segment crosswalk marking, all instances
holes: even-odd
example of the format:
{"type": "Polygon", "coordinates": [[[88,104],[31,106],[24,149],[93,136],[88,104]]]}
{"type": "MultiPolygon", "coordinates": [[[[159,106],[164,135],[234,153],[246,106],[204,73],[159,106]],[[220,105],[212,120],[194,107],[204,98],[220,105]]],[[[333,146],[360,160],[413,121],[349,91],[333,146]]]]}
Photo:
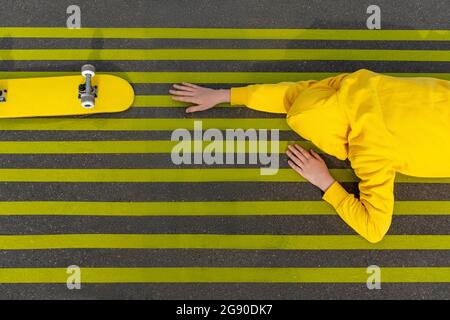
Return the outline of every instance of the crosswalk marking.
{"type": "Polygon", "coordinates": [[[275,60],[279,61],[288,60],[319,60],[323,61],[332,60],[355,60],[368,61],[373,60],[396,61],[450,61],[450,51],[442,50],[408,50],[336,49],[20,49],[8,50],[2,49],[0,53],[1,59],[13,61],[18,60],[44,60],[48,61],[63,60],[93,60],[100,61],[105,60],[109,61],[126,60],[175,60],[179,61],[196,60],[233,60],[237,61],[248,60],[253,61],[262,60],[266,61],[275,60]]]}
{"type": "MultiPolygon", "coordinates": [[[[148,282],[159,283],[163,282],[172,283],[194,282],[198,283],[207,282],[232,282],[237,283],[241,282],[314,283],[366,283],[368,278],[366,268],[218,268],[188,267],[186,268],[80,268],[81,273],[80,282],[85,283],[144,283],[148,282]]],[[[65,268],[9,268],[0,270],[0,283],[66,283],[68,276],[65,268]]],[[[412,282],[416,283],[429,282],[450,282],[450,268],[431,267],[427,268],[393,268],[387,267],[382,269],[382,283],[412,282]]]]}
{"type": "Polygon", "coordinates": [[[284,118],[272,118],[268,119],[262,118],[223,119],[219,118],[197,119],[174,119],[170,118],[156,119],[149,118],[145,119],[116,119],[94,118],[66,118],[51,117],[47,118],[31,118],[9,119],[0,119],[0,130],[68,130],[119,131],[146,131],[169,130],[175,130],[181,128],[189,130],[194,130],[194,121],[201,120],[203,129],[213,128],[221,130],[236,128],[247,129],[251,128],[256,129],[267,129],[290,130],[284,118]]]}
{"type": "Polygon", "coordinates": [[[371,244],[361,237],[356,235],[236,235],[214,234],[65,234],[63,235],[0,235],[0,250],[18,250],[84,248],[86,249],[99,248],[158,249],[213,249],[278,250],[415,250],[450,250],[450,235],[387,235],[382,242],[371,244]]]}
{"type": "MultiPolygon", "coordinates": [[[[108,74],[119,76],[134,84],[154,84],[165,83],[169,84],[185,82],[210,84],[233,83],[245,85],[251,83],[271,83],[287,81],[297,82],[303,80],[318,80],[337,75],[337,72],[240,72],[108,72],[108,74]]],[[[6,79],[59,76],[74,75],[80,74],[80,72],[66,71],[50,72],[28,71],[0,71],[0,79],[6,79]]],[[[450,73],[434,73],[426,72],[422,73],[400,72],[385,72],[382,74],[401,77],[434,77],[446,80],[450,80],[450,73]]]]}
{"type": "MultiPolygon", "coordinates": [[[[391,252],[395,258],[395,250],[423,250],[439,252],[450,250],[450,236],[441,234],[425,235],[387,235],[383,241],[374,245],[355,235],[251,235],[213,234],[57,234],[32,235],[27,229],[25,235],[0,235],[0,250],[22,250],[27,251],[47,249],[140,249],[281,250],[317,250],[324,254],[329,250],[362,250],[369,252],[380,250],[391,252]]],[[[63,49],[0,49],[0,58],[5,61],[39,61],[60,65],[57,72],[27,71],[0,71],[0,78],[21,78],[80,74],[66,61],[127,61],[131,64],[149,60],[194,61],[280,61],[328,61],[332,60],[450,62],[450,50],[318,49],[63,49]]],[[[163,201],[159,202],[55,201],[0,201],[0,216],[25,219],[38,216],[69,216],[68,221],[77,217],[146,217],[221,216],[246,216],[255,215],[336,216],[335,211],[325,201],[265,201],[163,201]]],[[[387,41],[450,41],[450,30],[356,30],[278,29],[176,28],[85,28],[77,30],[62,28],[0,28],[0,37],[5,39],[34,38],[160,39],[320,40],[387,41]]],[[[364,283],[367,279],[366,268],[353,268],[350,262],[345,268],[136,268],[132,265],[126,268],[82,268],[82,281],[86,283],[185,282],[193,283],[223,282],[364,283]]],[[[259,168],[204,169],[13,169],[0,169],[0,182],[25,182],[91,183],[130,182],[158,183],[165,182],[293,182],[307,184],[306,180],[290,169],[281,169],[276,176],[261,176],[259,168]]],[[[195,117],[186,119],[158,118],[78,118],[0,119],[0,129],[6,131],[92,131],[100,133],[104,131],[168,131],[180,128],[193,129],[195,117]]],[[[0,154],[6,155],[47,154],[84,154],[88,157],[97,154],[169,154],[175,142],[166,140],[144,141],[0,141],[0,154]]],[[[274,83],[284,81],[318,80],[337,75],[338,72],[136,72],[110,72],[102,70],[126,79],[135,85],[156,85],[186,82],[201,84],[227,84],[274,83]]],[[[436,283],[450,282],[450,267],[426,267],[382,268],[382,282],[425,282],[436,283]]],[[[0,268],[0,283],[65,283],[68,275],[65,268],[0,268]]],[[[409,201],[395,201],[394,214],[413,220],[415,216],[443,221],[450,213],[450,202],[442,195],[443,201],[414,201],[412,194],[409,201]]],[[[290,130],[283,118],[202,118],[203,129],[214,128],[222,129],[242,128],[290,130]]],[[[168,95],[146,95],[137,95],[133,108],[186,108],[187,104],[175,101],[168,95]]],[[[450,178],[419,178],[396,174],[396,183],[430,183],[444,185],[450,183],[450,178]]],[[[434,77],[450,81],[450,73],[426,72],[385,72],[386,75],[405,77],[434,77]]],[[[331,168],[332,175],[340,182],[357,183],[357,179],[352,170],[331,168]]],[[[295,141],[308,149],[313,146],[309,141],[295,141]]],[[[284,151],[289,141],[281,141],[280,153],[284,151]]],[[[420,261],[414,261],[410,265],[420,265],[420,261]]],[[[218,107],[229,107],[227,103],[218,107]]]]}
{"type": "MultiPolygon", "coordinates": [[[[125,154],[148,153],[168,153],[167,158],[170,162],[170,154],[179,141],[161,140],[139,141],[122,141],[19,141],[9,142],[0,141],[0,154],[107,154],[111,153],[116,154],[120,153],[125,154]]],[[[278,150],[273,150],[273,152],[283,153],[287,150],[287,145],[295,142],[303,147],[308,149],[312,148],[319,153],[324,153],[308,141],[279,141],[279,146],[278,150]]],[[[230,151],[225,150],[226,144],[231,142],[222,141],[221,143],[215,141],[216,145],[220,144],[225,152],[232,153],[238,153],[238,141],[234,141],[234,150],[230,151]]],[[[243,151],[239,151],[239,153],[250,153],[249,141],[240,141],[245,147],[243,151]]],[[[267,151],[272,153],[270,139],[267,143],[267,151]]],[[[210,144],[212,141],[202,141],[203,148],[210,144]]],[[[194,153],[194,142],[190,141],[191,149],[194,153]]],[[[257,144],[259,142],[252,142],[257,144]]]]}
{"type": "Polygon", "coordinates": [[[29,27],[2,27],[0,30],[0,36],[7,38],[93,38],[140,39],[156,39],[160,38],[175,39],[272,39],[299,40],[375,40],[398,41],[448,41],[450,38],[450,30],[359,30],[337,29],[302,29],[260,28],[256,29],[234,28],[84,28],[80,29],[29,27]]]}
{"type": "MultiPolygon", "coordinates": [[[[211,216],[279,215],[336,215],[334,209],[323,201],[310,201],[302,200],[300,201],[219,201],[197,202],[193,201],[173,202],[108,202],[60,201],[16,201],[10,202],[4,201],[0,202],[0,216],[23,215],[49,215],[86,216],[211,216]]],[[[399,216],[418,215],[450,215],[450,201],[394,201],[394,214],[399,216]]]]}
{"type": "MultiPolygon", "coordinates": [[[[243,182],[247,181],[260,182],[306,182],[306,179],[299,175],[294,171],[290,169],[279,169],[277,173],[273,175],[260,175],[260,168],[247,168],[229,169],[215,168],[213,169],[0,169],[0,182],[150,182],[243,182]]],[[[445,184],[450,183],[450,178],[429,178],[413,177],[400,174],[396,174],[395,182],[402,183],[441,183],[445,184]]],[[[335,179],[341,182],[358,182],[359,180],[352,169],[330,169],[330,172],[335,179]]]]}

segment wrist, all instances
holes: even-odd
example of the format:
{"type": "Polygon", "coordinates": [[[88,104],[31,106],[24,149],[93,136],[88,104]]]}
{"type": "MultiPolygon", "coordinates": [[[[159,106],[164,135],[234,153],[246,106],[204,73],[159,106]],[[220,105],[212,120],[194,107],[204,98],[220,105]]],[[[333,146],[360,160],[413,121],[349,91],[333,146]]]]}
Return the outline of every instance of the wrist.
{"type": "Polygon", "coordinates": [[[326,192],[336,180],[334,178],[330,177],[330,179],[326,181],[320,186],[318,187],[324,192],[326,192]]]}
{"type": "Polygon", "coordinates": [[[231,90],[227,89],[217,89],[217,95],[218,103],[229,103],[230,101],[231,90]]]}

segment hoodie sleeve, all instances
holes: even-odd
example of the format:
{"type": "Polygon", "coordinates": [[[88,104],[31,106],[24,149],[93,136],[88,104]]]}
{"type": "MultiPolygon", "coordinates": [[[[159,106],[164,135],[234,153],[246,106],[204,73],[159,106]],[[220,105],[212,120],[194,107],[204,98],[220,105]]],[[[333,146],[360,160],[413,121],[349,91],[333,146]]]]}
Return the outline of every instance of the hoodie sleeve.
{"type": "Polygon", "coordinates": [[[394,202],[394,198],[393,189],[395,177],[395,173],[386,161],[371,161],[362,157],[355,166],[355,173],[361,180],[358,185],[360,192],[359,200],[345,190],[339,182],[335,181],[325,192],[321,198],[332,205],[343,220],[358,233],[370,242],[375,243],[381,241],[384,236],[387,232],[391,224],[394,202]]]}
{"type": "Polygon", "coordinates": [[[320,80],[307,80],[295,82],[283,82],[271,84],[255,84],[242,87],[235,87],[231,88],[230,106],[243,105],[255,110],[273,113],[286,113],[301,91],[316,85],[328,86],[338,90],[341,80],[348,74],[346,73],[320,80]]]}
{"type": "Polygon", "coordinates": [[[315,80],[307,80],[309,81],[289,82],[282,82],[274,84],[259,84],[249,85],[245,87],[237,87],[231,88],[231,92],[230,105],[244,105],[255,110],[273,113],[287,113],[298,92],[319,81],[315,80]]]}

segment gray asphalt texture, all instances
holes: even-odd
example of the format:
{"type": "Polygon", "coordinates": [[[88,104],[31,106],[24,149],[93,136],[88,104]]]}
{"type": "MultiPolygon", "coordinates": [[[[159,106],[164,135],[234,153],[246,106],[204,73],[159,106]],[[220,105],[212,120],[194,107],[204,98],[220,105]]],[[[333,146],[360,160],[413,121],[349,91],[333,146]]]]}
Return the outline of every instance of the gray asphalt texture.
{"type": "MultiPolygon", "coordinates": [[[[80,0],[83,27],[124,27],[262,28],[364,29],[366,25],[366,8],[374,2],[365,0],[329,0],[321,1],[289,0],[161,1],[80,0]]],[[[66,267],[74,263],[88,267],[363,267],[373,264],[388,267],[450,267],[450,252],[446,250],[427,251],[415,250],[334,251],[228,250],[181,250],[66,249],[62,250],[34,250],[0,251],[0,268],[66,267]]],[[[64,284],[0,284],[0,299],[449,299],[450,283],[397,283],[383,284],[382,290],[368,290],[365,284],[357,284],[209,283],[151,284],[83,284],[82,290],[68,290],[64,284]]],[[[154,233],[261,234],[354,234],[337,216],[165,217],[96,217],[0,216],[0,235],[36,234],[121,233],[150,234],[154,233]]],[[[322,193],[310,184],[249,182],[241,183],[0,183],[0,201],[194,201],[321,200],[322,193]]],[[[378,72],[450,72],[450,62],[353,61],[200,61],[91,61],[103,72],[127,71],[286,72],[348,72],[364,67],[378,72]]],[[[0,39],[1,49],[47,48],[288,48],[363,48],[449,50],[450,42],[311,41],[161,39],[0,39]]],[[[153,154],[10,155],[0,154],[0,168],[175,168],[167,155],[153,154]]],[[[450,29],[450,6],[447,0],[400,0],[394,1],[380,0],[375,3],[382,8],[382,29],[450,29]]],[[[67,6],[73,1],[23,1],[1,0],[0,23],[2,27],[65,27],[67,6]]],[[[143,132],[100,132],[4,131],[0,130],[0,141],[158,140],[170,138],[171,131],[143,132]]],[[[450,234],[450,216],[428,216],[395,217],[389,234],[450,234]]],[[[395,200],[417,200],[450,201],[450,184],[408,184],[395,185],[395,200]]],[[[0,71],[77,71],[85,61],[4,61],[0,62],[0,71]]],[[[101,118],[191,118],[183,110],[172,108],[130,110],[121,114],[95,116],[101,118]]],[[[231,110],[219,109],[194,115],[201,118],[271,117],[275,116],[237,107],[231,110]]],[[[171,83],[133,85],[137,95],[167,95],[171,83]]],[[[324,155],[330,168],[349,168],[349,163],[324,155]]],[[[300,139],[294,132],[281,132],[281,139],[300,139]]],[[[357,194],[357,183],[342,183],[348,191],[357,194]]],[[[209,86],[214,88],[235,86],[231,84],[209,86]]],[[[285,157],[281,157],[281,166],[287,168],[285,157]]],[[[231,167],[253,167],[249,165],[236,165],[231,167]]]]}

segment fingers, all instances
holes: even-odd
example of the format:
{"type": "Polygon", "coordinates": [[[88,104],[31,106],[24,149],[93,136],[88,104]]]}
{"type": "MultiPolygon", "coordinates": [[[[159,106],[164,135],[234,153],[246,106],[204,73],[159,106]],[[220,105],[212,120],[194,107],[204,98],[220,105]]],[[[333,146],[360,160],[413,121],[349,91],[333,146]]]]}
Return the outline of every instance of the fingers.
{"type": "Polygon", "coordinates": [[[310,151],[313,156],[317,159],[321,161],[325,161],[320,157],[321,156],[317,153],[311,148],[310,151]]]}
{"type": "Polygon", "coordinates": [[[292,167],[291,168],[301,175],[302,175],[302,172],[303,170],[293,162],[290,160],[288,160],[288,164],[292,167]]]}
{"type": "Polygon", "coordinates": [[[169,92],[174,95],[183,96],[193,96],[195,95],[197,90],[199,87],[198,86],[183,82],[184,85],[180,85],[176,84],[173,85],[174,88],[180,89],[181,90],[177,90],[169,89],[169,92]]]}
{"type": "MultiPolygon", "coordinates": [[[[295,145],[289,145],[288,148],[294,155],[304,163],[307,162],[308,158],[297,148],[296,147],[297,145],[293,144],[295,145]]],[[[310,156],[309,157],[310,159],[310,156]]]]}
{"type": "Polygon", "coordinates": [[[175,88],[180,89],[180,91],[170,89],[169,92],[173,94],[190,96],[194,94],[198,89],[199,88],[198,86],[183,82],[184,85],[173,84],[174,89],[175,88]]]}
{"type": "Polygon", "coordinates": [[[301,159],[300,159],[293,153],[289,150],[287,150],[286,153],[290,159],[289,161],[290,161],[296,164],[296,166],[301,167],[299,168],[303,169],[304,163],[301,159]]]}
{"type": "Polygon", "coordinates": [[[198,101],[196,97],[188,96],[172,96],[172,99],[176,101],[186,102],[193,103],[198,103],[198,101]]]}
{"type": "Polygon", "coordinates": [[[191,91],[182,91],[174,90],[170,89],[169,92],[174,95],[183,96],[194,96],[195,94],[195,92],[191,91]]]}
{"type": "Polygon", "coordinates": [[[190,107],[186,109],[186,113],[190,113],[195,112],[202,111],[204,110],[204,106],[193,106],[191,107],[190,107]]]}
{"type": "Polygon", "coordinates": [[[188,86],[184,86],[176,84],[175,84],[172,86],[178,89],[182,89],[183,90],[192,92],[196,90],[195,88],[188,86]]]}
{"type": "Polygon", "coordinates": [[[294,148],[302,155],[305,159],[309,159],[311,158],[311,154],[299,145],[295,144],[294,143],[294,148]]]}
{"type": "Polygon", "coordinates": [[[183,85],[194,88],[200,88],[200,86],[193,84],[185,82],[182,82],[183,85]]]}

